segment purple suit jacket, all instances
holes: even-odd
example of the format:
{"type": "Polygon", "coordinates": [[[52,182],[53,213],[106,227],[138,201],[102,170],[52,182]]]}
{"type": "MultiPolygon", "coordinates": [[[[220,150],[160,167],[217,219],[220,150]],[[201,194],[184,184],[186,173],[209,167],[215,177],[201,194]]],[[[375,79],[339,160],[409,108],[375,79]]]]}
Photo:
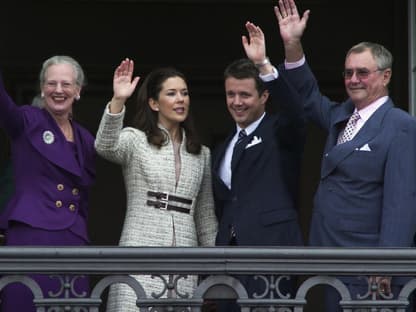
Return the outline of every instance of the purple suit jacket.
{"type": "Polygon", "coordinates": [[[9,221],[13,220],[26,223],[34,227],[50,230],[70,229],[75,233],[88,241],[87,225],[89,188],[95,180],[95,161],[94,138],[89,132],[78,124],[73,122],[75,148],[77,156],[75,156],[73,147],[67,141],[53,118],[48,111],[30,106],[17,107],[6,92],[2,83],[0,83],[0,126],[6,131],[12,142],[12,157],[15,187],[15,191],[0,218],[0,228],[7,229],[9,221]]]}

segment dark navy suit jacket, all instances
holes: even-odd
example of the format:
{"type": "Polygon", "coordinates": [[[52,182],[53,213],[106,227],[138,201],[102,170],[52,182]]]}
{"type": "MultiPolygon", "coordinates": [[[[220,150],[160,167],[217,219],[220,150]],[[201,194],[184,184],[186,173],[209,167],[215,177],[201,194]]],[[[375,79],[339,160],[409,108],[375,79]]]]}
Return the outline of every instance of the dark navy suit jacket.
{"type": "Polygon", "coordinates": [[[281,246],[294,245],[304,245],[298,219],[297,199],[299,174],[305,136],[305,128],[302,104],[298,95],[282,76],[273,81],[266,84],[271,94],[271,104],[280,110],[275,114],[266,114],[256,130],[238,144],[238,148],[233,156],[231,190],[224,184],[219,175],[219,168],[226,149],[235,132],[231,133],[227,139],[213,152],[213,189],[217,215],[219,222],[219,231],[217,237],[217,245],[228,245],[230,238],[230,229],[232,225],[235,229],[238,245],[254,246],[269,245],[281,246]],[[262,143],[249,146],[255,135],[262,143]]]}
{"type": "Polygon", "coordinates": [[[30,106],[16,106],[0,82],[0,126],[4,129],[11,139],[12,145],[12,155],[15,190],[6,208],[0,217],[0,228],[6,229],[10,220],[22,222],[41,229],[54,230],[71,229],[86,240],[88,240],[87,225],[89,187],[91,186],[95,178],[95,161],[94,138],[88,131],[75,122],[73,123],[76,157],[70,145],[65,138],[52,116],[45,110],[30,106]],[[46,131],[54,136],[52,142],[48,144],[45,135],[46,131]]]}

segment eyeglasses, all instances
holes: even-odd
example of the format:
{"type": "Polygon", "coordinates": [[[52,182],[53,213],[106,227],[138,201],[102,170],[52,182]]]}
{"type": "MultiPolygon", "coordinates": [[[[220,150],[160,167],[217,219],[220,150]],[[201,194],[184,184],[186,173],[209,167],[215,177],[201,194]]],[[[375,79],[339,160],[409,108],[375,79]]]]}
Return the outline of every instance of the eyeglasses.
{"type": "Polygon", "coordinates": [[[45,81],[45,86],[50,89],[55,89],[60,85],[63,90],[68,90],[74,87],[75,84],[70,82],[64,82],[66,81],[61,82],[51,81],[47,81],[46,83],[45,81]]]}
{"type": "Polygon", "coordinates": [[[370,75],[371,74],[379,71],[383,71],[385,69],[377,69],[373,71],[368,70],[370,69],[364,68],[359,68],[355,70],[351,69],[347,69],[342,72],[342,77],[343,75],[344,79],[350,79],[353,77],[354,73],[355,72],[357,79],[362,80],[367,79],[370,75]]]}

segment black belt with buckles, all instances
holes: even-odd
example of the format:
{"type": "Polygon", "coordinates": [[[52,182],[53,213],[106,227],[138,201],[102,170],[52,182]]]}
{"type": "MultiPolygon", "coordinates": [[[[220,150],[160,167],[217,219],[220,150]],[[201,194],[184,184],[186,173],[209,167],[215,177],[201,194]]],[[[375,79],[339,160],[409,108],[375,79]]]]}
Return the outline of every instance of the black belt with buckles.
{"type": "Polygon", "coordinates": [[[170,204],[169,205],[169,201],[174,201],[179,202],[185,204],[192,204],[192,200],[190,199],[179,197],[174,195],[170,195],[166,193],[160,192],[147,191],[147,195],[150,197],[156,197],[157,201],[151,200],[147,200],[147,205],[152,206],[159,209],[166,210],[171,210],[189,214],[190,213],[190,209],[189,208],[181,207],[170,204]]]}
{"type": "Polygon", "coordinates": [[[192,204],[192,200],[190,199],[185,198],[176,196],[175,195],[171,195],[167,193],[159,192],[148,191],[147,194],[150,197],[157,197],[155,198],[159,200],[170,201],[174,201],[186,204],[192,204]]]}

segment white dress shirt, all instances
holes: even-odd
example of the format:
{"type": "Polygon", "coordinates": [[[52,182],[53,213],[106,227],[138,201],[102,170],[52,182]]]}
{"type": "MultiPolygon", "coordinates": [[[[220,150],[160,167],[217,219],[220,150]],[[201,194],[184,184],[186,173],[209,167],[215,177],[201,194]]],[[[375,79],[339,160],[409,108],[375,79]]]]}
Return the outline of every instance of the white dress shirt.
{"type": "MultiPolygon", "coordinates": [[[[226,151],[220,165],[219,170],[219,175],[223,182],[227,185],[230,190],[231,188],[231,180],[232,176],[231,165],[231,161],[234,147],[238,139],[238,133],[243,129],[236,125],[236,132],[232,139],[227,147],[226,151]]],[[[266,114],[264,112],[263,115],[257,120],[244,129],[248,137],[253,131],[254,132],[266,114]]]]}
{"type": "MultiPolygon", "coordinates": [[[[355,136],[364,125],[370,117],[374,114],[376,110],[388,100],[388,96],[383,96],[375,101],[364,108],[358,111],[359,116],[360,114],[360,120],[359,118],[352,134],[352,138],[356,137],[355,136]]],[[[354,109],[354,113],[356,110],[358,109],[354,109]]]]}
{"type": "MultiPolygon", "coordinates": [[[[241,129],[237,124],[236,127],[236,132],[234,136],[230,142],[227,148],[223,158],[220,165],[219,172],[219,176],[228,187],[231,190],[231,177],[232,179],[231,164],[232,156],[234,147],[238,139],[238,135],[241,129]]],[[[269,74],[263,75],[259,75],[264,82],[268,82],[278,78],[279,75],[277,70],[273,65],[273,72],[269,74]]],[[[264,112],[261,117],[247,127],[245,129],[247,136],[251,134],[258,126],[266,114],[264,112]]]]}

